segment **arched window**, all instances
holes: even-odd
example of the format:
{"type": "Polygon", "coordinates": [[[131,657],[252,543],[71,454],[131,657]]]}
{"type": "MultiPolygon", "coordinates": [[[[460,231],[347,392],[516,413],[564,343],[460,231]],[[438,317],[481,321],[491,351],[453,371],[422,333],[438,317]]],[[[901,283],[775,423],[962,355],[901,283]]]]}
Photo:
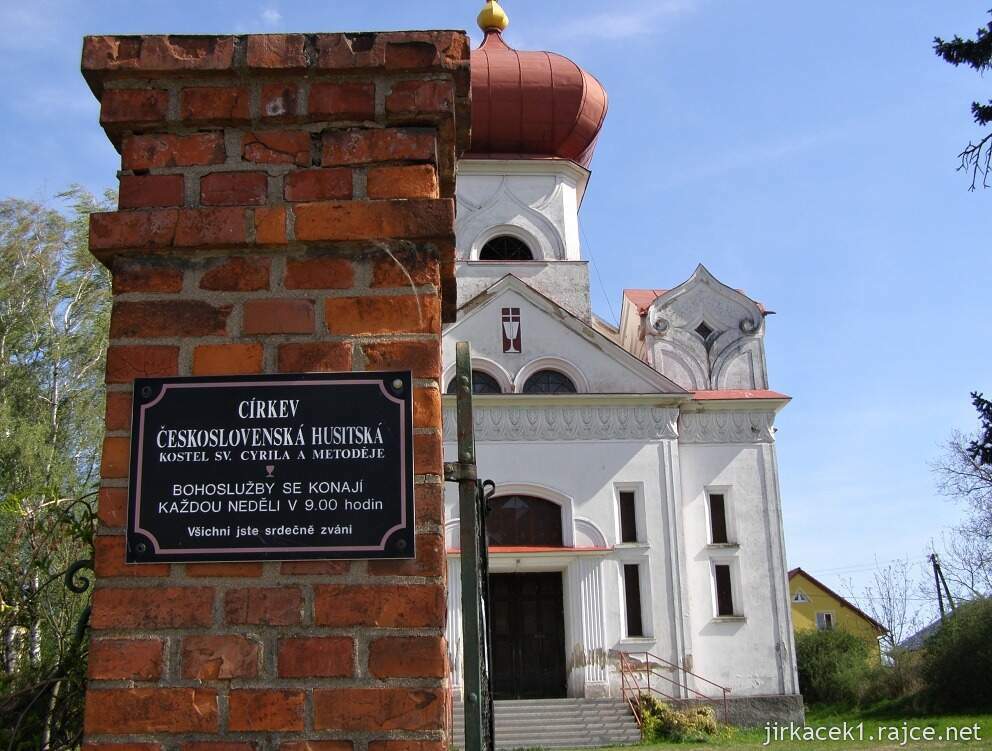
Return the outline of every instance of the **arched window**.
{"type": "MultiPolygon", "coordinates": [[[[497,394],[502,393],[502,389],[496,379],[482,371],[472,370],[473,394],[497,394]]],[[[454,394],[456,391],[456,380],[454,377],[448,384],[446,394],[454,394]]]]}
{"type": "Polygon", "coordinates": [[[479,260],[492,261],[526,261],[533,260],[533,256],[529,247],[521,239],[508,235],[500,235],[486,242],[480,252],[479,260]]]}
{"type": "Polygon", "coordinates": [[[521,495],[510,495],[492,499],[486,522],[488,542],[490,546],[526,546],[563,547],[561,507],[553,502],[536,497],[521,495]]]}
{"type": "Polygon", "coordinates": [[[522,393],[535,394],[553,394],[576,393],[577,389],[573,381],[567,376],[556,370],[545,369],[535,373],[528,378],[523,386],[522,393]]]}

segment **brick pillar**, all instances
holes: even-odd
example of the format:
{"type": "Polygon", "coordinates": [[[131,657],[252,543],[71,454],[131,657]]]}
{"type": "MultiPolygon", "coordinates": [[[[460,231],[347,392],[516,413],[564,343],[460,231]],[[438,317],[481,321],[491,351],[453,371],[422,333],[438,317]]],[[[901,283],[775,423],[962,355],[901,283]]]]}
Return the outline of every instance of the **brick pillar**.
{"type": "Polygon", "coordinates": [[[106,374],[108,391],[85,731],[89,751],[244,751],[442,751],[448,744],[440,416],[440,326],[454,313],[454,164],[467,143],[469,78],[467,38],[460,31],[395,33],[189,37],[87,37],[83,47],[82,72],[101,103],[101,124],[122,155],[119,211],[91,217],[90,249],[113,273],[114,300],[106,374]],[[415,377],[416,561],[333,561],[127,565],[123,561],[132,379],[136,377],[356,370],[410,369],[415,377]]]}

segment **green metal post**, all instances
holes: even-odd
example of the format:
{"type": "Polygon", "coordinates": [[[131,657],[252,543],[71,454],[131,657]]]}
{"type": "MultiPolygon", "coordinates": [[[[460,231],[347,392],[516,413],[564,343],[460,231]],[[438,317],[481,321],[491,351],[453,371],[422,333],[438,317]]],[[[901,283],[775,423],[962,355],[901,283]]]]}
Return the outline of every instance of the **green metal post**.
{"type": "Polygon", "coordinates": [[[490,751],[486,742],[488,734],[484,730],[484,703],[487,698],[483,690],[482,644],[485,635],[481,609],[480,555],[485,553],[479,549],[479,509],[472,401],[473,393],[470,346],[468,342],[456,342],[456,387],[458,460],[445,466],[445,479],[458,482],[459,494],[462,601],[463,687],[465,738],[465,751],[490,751]]]}

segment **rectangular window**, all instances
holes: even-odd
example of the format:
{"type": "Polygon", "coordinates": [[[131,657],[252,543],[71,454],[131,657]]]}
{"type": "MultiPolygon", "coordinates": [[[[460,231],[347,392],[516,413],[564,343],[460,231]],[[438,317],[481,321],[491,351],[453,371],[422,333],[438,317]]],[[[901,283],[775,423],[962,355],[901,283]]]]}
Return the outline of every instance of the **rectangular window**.
{"type": "Polygon", "coordinates": [[[631,543],[638,542],[637,526],[636,519],[636,494],[632,491],[619,491],[619,501],[620,531],[621,542],[626,543],[631,543]]]}
{"type": "Polygon", "coordinates": [[[731,616],[735,615],[734,608],[732,582],[730,565],[724,564],[717,564],[714,567],[718,616],[731,616]]]}
{"type": "Polygon", "coordinates": [[[625,564],[623,567],[627,633],[627,637],[640,637],[644,636],[641,605],[640,569],[638,564],[625,564]]]}
{"type": "Polygon", "coordinates": [[[833,619],[833,614],[830,612],[818,612],[816,615],[816,625],[819,630],[832,630],[834,626],[833,619]]]}
{"type": "Polygon", "coordinates": [[[721,493],[710,493],[709,498],[711,541],[714,544],[725,544],[729,543],[725,496],[721,493]]]}

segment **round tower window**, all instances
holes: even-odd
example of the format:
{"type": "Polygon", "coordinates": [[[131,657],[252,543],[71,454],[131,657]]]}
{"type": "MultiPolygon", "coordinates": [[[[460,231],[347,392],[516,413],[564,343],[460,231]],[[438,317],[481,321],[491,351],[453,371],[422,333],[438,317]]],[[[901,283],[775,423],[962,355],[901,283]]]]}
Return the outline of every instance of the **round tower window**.
{"type": "Polygon", "coordinates": [[[526,261],[533,260],[533,255],[526,243],[515,237],[508,235],[502,235],[489,240],[480,251],[479,260],[488,261],[526,261]]]}

